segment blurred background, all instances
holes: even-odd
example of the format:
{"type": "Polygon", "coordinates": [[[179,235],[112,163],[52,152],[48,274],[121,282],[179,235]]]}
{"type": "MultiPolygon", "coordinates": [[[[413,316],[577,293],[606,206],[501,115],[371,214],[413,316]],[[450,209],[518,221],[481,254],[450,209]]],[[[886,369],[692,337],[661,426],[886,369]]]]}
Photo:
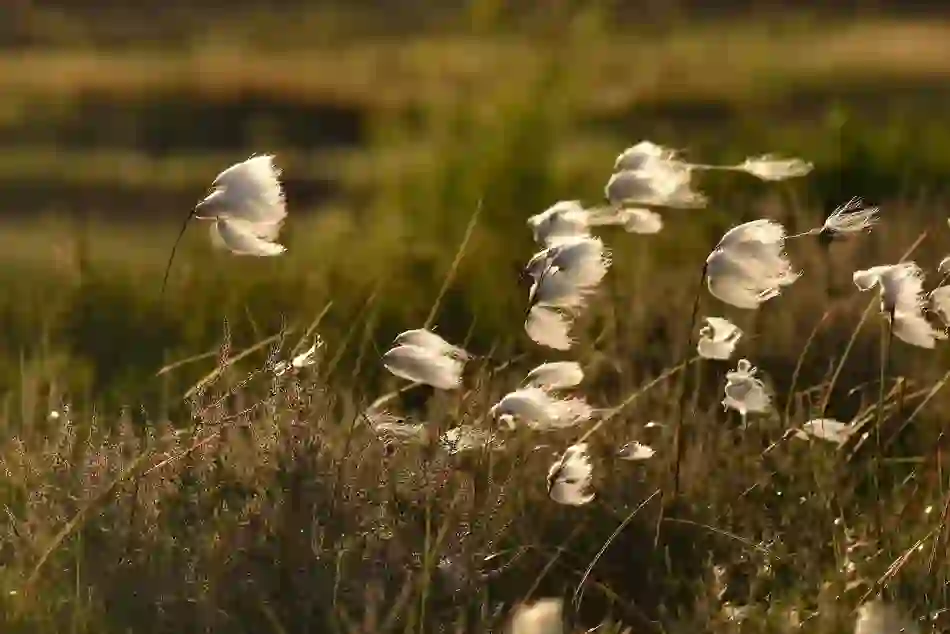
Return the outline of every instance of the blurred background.
{"type": "MultiPolygon", "coordinates": [[[[44,396],[56,392],[76,401],[165,407],[215,363],[212,357],[155,378],[168,363],[217,349],[226,326],[237,350],[288,327],[300,334],[320,315],[319,331],[330,341],[359,342],[340,352],[340,368],[362,367],[372,381],[374,347],[426,318],[475,208],[482,208],[476,235],[438,314],[439,331],[478,350],[516,351],[530,346],[519,326],[525,299],[516,273],[533,250],[524,219],[562,198],[598,202],[616,154],[643,138],[681,149],[698,162],[731,161],[770,151],[815,161],[814,175],[777,188],[740,177],[711,175],[702,185],[715,203],[707,211],[670,215],[665,233],[650,238],[620,235],[613,295],[622,355],[640,355],[645,373],[675,356],[665,344],[671,300],[693,292],[681,286],[725,228],[766,212],[802,229],[854,195],[889,206],[885,228],[859,248],[871,255],[899,252],[929,223],[943,227],[950,152],[950,8],[946,4],[899,1],[509,0],[312,0],[201,2],[178,0],[6,0],[0,10],[0,262],[0,383],[10,415],[28,418],[45,409],[44,396]],[[162,273],[179,225],[222,168],[264,151],[275,154],[284,172],[289,210],[286,257],[264,260],[231,257],[211,250],[206,228],[194,223],[180,249],[164,301],[159,296],[162,273]]],[[[807,333],[788,310],[789,345],[768,348],[792,359],[807,333]]]]}

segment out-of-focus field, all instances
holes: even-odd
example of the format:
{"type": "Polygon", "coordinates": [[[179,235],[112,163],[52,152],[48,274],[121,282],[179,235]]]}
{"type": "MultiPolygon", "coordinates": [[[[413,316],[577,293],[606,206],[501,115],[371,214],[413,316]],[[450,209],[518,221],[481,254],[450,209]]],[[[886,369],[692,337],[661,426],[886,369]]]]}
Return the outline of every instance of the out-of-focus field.
{"type": "MultiPolygon", "coordinates": [[[[376,286],[380,339],[418,318],[443,277],[469,216],[481,199],[485,212],[478,238],[496,252],[499,270],[514,271],[527,240],[522,220],[563,196],[598,201],[606,169],[619,149],[642,138],[658,139],[708,160],[739,160],[749,154],[774,151],[807,156],[819,166],[809,185],[796,188],[793,206],[812,219],[855,192],[875,201],[913,201],[921,192],[940,193],[949,133],[938,121],[947,97],[948,24],[937,20],[772,18],[767,21],[685,23],[659,30],[614,27],[600,10],[566,11],[526,28],[447,28],[345,37],[359,22],[338,13],[301,10],[286,17],[254,13],[254,20],[210,20],[207,31],[185,21],[156,38],[116,44],[101,34],[109,22],[87,29],[108,43],[75,35],[96,21],[42,14],[31,23],[42,43],[8,49],[0,58],[0,182],[4,191],[3,272],[8,276],[0,374],[13,392],[24,363],[53,349],[66,356],[75,380],[69,390],[99,396],[145,382],[161,364],[211,348],[220,336],[223,317],[244,343],[286,322],[316,316],[333,297],[325,328],[346,328],[376,286]],[[235,261],[210,252],[201,231],[194,226],[174,270],[167,302],[158,304],[161,270],[181,219],[221,168],[254,152],[276,152],[288,185],[290,256],[278,262],[235,261]]],[[[448,332],[463,334],[477,321],[474,337],[494,342],[519,311],[521,288],[503,292],[484,268],[473,263],[445,317],[448,332]]],[[[682,261],[678,251],[689,242],[706,245],[712,235],[751,210],[759,190],[752,184],[721,197],[720,205],[657,239],[664,272],[682,261]]]]}

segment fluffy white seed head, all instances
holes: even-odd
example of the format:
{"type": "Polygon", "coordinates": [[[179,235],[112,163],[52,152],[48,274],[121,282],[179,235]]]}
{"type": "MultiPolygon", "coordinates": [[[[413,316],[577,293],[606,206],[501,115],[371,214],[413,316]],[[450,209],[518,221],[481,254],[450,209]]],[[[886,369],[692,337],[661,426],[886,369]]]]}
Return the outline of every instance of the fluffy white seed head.
{"type": "Polygon", "coordinates": [[[553,308],[542,306],[535,306],[530,309],[525,322],[525,331],[532,340],[541,345],[557,350],[568,350],[573,346],[574,341],[570,334],[573,324],[573,319],[570,315],[553,308]]]}
{"type": "Polygon", "coordinates": [[[727,319],[716,317],[706,317],[704,326],[700,328],[697,349],[699,355],[705,359],[726,360],[730,358],[743,334],[742,330],[727,319]]]}
{"type": "Polygon", "coordinates": [[[937,267],[938,273],[945,276],[950,275],[950,255],[941,260],[937,267]]]}
{"type": "Polygon", "coordinates": [[[551,466],[547,479],[549,496],[556,502],[560,504],[575,506],[582,506],[594,500],[594,494],[591,490],[593,467],[587,452],[588,448],[586,443],[579,443],[568,448],[560,459],[551,466]]]}
{"type": "Polygon", "coordinates": [[[699,208],[707,205],[707,198],[702,194],[692,189],[691,182],[692,171],[687,164],[670,161],[652,160],[645,167],[638,169],[618,171],[611,176],[605,187],[605,197],[612,206],[657,206],[675,208],[699,208]]]}
{"type": "Polygon", "coordinates": [[[638,461],[647,460],[653,457],[656,453],[654,449],[648,445],[635,441],[631,441],[622,447],[617,454],[620,459],[631,461],[638,461]]]}
{"type": "Polygon", "coordinates": [[[263,257],[275,256],[283,253],[286,249],[283,245],[274,242],[271,236],[275,235],[274,224],[256,224],[245,221],[223,217],[219,217],[211,226],[211,232],[212,244],[217,247],[226,249],[236,255],[263,257]]]}
{"type": "Polygon", "coordinates": [[[644,140],[624,150],[616,159],[614,165],[614,172],[626,170],[635,170],[645,168],[650,161],[656,160],[667,161],[674,160],[677,154],[674,150],[664,147],[647,140],[644,140]]]}
{"type": "Polygon", "coordinates": [[[940,319],[946,328],[950,328],[950,286],[940,286],[932,291],[929,295],[931,311],[935,313],[940,319]]]}
{"type": "Polygon", "coordinates": [[[879,599],[875,599],[859,606],[858,613],[855,623],[854,634],[920,634],[921,630],[915,621],[906,616],[900,609],[879,599]]]}
{"type": "Polygon", "coordinates": [[[544,211],[528,218],[527,222],[532,231],[535,241],[541,244],[550,245],[561,239],[589,235],[588,215],[579,201],[559,201],[544,211]]]}
{"type": "Polygon", "coordinates": [[[736,168],[744,171],[762,180],[771,181],[779,181],[807,175],[814,169],[813,164],[797,158],[786,159],[767,154],[761,156],[748,158],[736,168]]]}
{"type": "Polygon", "coordinates": [[[835,209],[825,221],[822,227],[822,231],[833,234],[839,234],[856,233],[869,230],[878,222],[879,207],[865,207],[863,201],[859,198],[852,198],[851,200],[835,209]]]}
{"type": "Polygon", "coordinates": [[[724,391],[725,398],[722,402],[725,409],[733,409],[737,411],[744,417],[751,413],[767,413],[771,407],[771,397],[767,392],[762,381],[756,377],[757,369],[746,360],[742,358],[737,365],[736,370],[727,373],[724,391]]]}
{"type": "Polygon", "coordinates": [[[589,286],[580,284],[573,276],[550,264],[531,287],[529,294],[529,304],[532,308],[536,306],[554,308],[560,308],[575,312],[585,307],[589,297],[596,290],[589,286]]]}
{"type": "Polygon", "coordinates": [[[461,376],[464,365],[463,361],[447,356],[434,353],[431,349],[413,345],[399,345],[386,352],[383,356],[383,365],[391,374],[409,381],[426,384],[439,389],[449,390],[458,388],[461,384],[461,376]]]}
{"type": "Polygon", "coordinates": [[[412,345],[421,347],[429,350],[436,354],[450,356],[461,360],[465,360],[469,359],[471,355],[461,347],[451,344],[437,334],[426,329],[412,329],[399,334],[393,341],[393,346],[404,345],[412,345]]]}
{"type": "MultiPolygon", "coordinates": [[[[892,317],[892,330],[895,337],[911,345],[926,348],[934,348],[937,340],[945,339],[946,335],[932,326],[923,314],[928,302],[928,298],[923,289],[923,271],[915,262],[904,262],[893,265],[884,265],[854,272],[853,281],[860,290],[865,291],[877,287],[881,298],[881,312],[892,317]]],[[[929,296],[932,304],[933,294],[929,296]]]]}
{"type": "Polygon", "coordinates": [[[640,208],[629,208],[624,210],[624,217],[623,228],[629,233],[633,233],[645,235],[650,235],[658,233],[662,230],[663,226],[662,216],[652,210],[640,208]]]}
{"type": "Polygon", "coordinates": [[[525,378],[524,383],[525,387],[535,387],[547,390],[558,390],[572,388],[577,386],[584,380],[584,373],[579,363],[572,361],[564,361],[560,362],[551,362],[542,364],[533,369],[525,378]]]}
{"type": "Polygon", "coordinates": [[[811,420],[804,424],[800,430],[796,432],[795,436],[802,439],[807,439],[811,437],[840,445],[846,442],[855,428],[851,425],[832,419],[820,418],[811,420]]]}
{"type": "Polygon", "coordinates": [[[274,164],[272,154],[252,157],[228,168],[219,174],[212,183],[212,190],[206,198],[196,206],[196,218],[230,218],[255,223],[273,223],[282,221],[286,215],[285,197],[279,179],[280,171],[274,164]]]}
{"type": "Polygon", "coordinates": [[[514,608],[506,634],[564,634],[564,628],[562,612],[562,603],[560,599],[549,598],[540,600],[532,604],[522,604],[514,608]]]}
{"type": "Polygon", "coordinates": [[[310,366],[316,363],[316,353],[323,345],[323,339],[317,336],[314,343],[310,348],[295,356],[289,361],[282,361],[277,363],[274,368],[274,373],[279,376],[292,369],[298,370],[304,367],[310,366]]]}
{"type": "Polygon", "coordinates": [[[781,224],[770,220],[756,220],[733,228],[726,232],[706,261],[706,276],[710,293],[722,301],[742,309],[755,309],[763,302],[780,294],[783,288],[795,282],[802,274],[794,270],[784,251],[785,229],[781,224]]]}
{"type": "Polygon", "coordinates": [[[546,430],[570,427],[591,417],[594,409],[581,398],[557,398],[539,387],[526,387],[508,393],[491,408],[490,413],[495,418],[507,415],[535,429],[546,430]]]}

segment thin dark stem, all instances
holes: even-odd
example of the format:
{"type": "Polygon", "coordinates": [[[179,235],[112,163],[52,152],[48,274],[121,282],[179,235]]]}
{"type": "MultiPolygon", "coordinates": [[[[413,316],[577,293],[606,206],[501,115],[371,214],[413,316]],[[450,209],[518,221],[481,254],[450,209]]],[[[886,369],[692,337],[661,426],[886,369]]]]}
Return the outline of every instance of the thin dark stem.
{"type": "Polygon", "coordinates": [[[178,246],[184,235],[189,223],[196,213],[196,208],[193,208],[190,212],[183,223],[178,236],[172,248],[169,259],[167,263],[163,278],[160,295],[161,298],[163,298],[172,265],[178,246]]]}
{"type": "Polygon", "coordinates": [[[892,308],[887,315],[884,324],[885,330],[882,334],[878,401],[877,406],[877,419],[875,429],[875,436],[876,448],[873,463],[874,474],[873,483],[875,488],[877,503],[877,525],[879,539],[883,532],[882,520],[883,516],[880,474],[881,454],[883,450],[881,436],[884,418],[885,383],[889,368],[890,353],[894,330],[893,326],[894,312],[892,308]]]}
{"type": "MultiPolygon", "coordinates": [[[[684,422],[688,389],[688,376],[685,372],[682,379],[679,403],[678,421],[675,428],[674,443],[674,452],[675,458],[673,480],[673,498],[678,497],[679,491],[681,465],[685,448],[685,443],[683,437],[683,426],[684,422]]],[[[693,347],[693,332],[695,328],[702,295],[703,285],[706,280],[707,264],[704,264],[694,299],[688,328],[686,357],[688,363],[693,347]]],[[[701,359],[696,362],[701,363],[701,359]]]]}

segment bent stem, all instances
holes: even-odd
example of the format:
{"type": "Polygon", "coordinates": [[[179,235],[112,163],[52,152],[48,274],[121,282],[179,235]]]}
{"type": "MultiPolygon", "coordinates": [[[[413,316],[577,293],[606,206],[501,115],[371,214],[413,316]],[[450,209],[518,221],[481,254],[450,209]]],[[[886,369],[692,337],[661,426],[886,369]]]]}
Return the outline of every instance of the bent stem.
{"type": "Polygon", "coordinates": [[[887,314],[882,326],[880,354],[880,370],[877,410],[877,418],[875,428],[875,440],[876,446],[874,459],[871,466],[874,470],[873,483],[875,488],[877,504],[877,524],[879,541],[883,530],[882,522],[883,513],[880,483],[880,474],[881,454],[883,450],[881,438],[881,432],[884,420],[885,383],[889,368],[890,353],[893,337],[893,331],[894,310],[892,307],[887,314]]]}
{"type": "MultiPolygon", "coordinates": [[[[684,373],[682,380],[679,401],[679,409],[677,422],[675,427],[674,442],[674,451],[673,498],[678,497],[679,491],[681,465],[685,448],[685,443],[683,437],[683,427],[685,415],[688,386],[688,375],[684,373]]],[[[693,332],[695,328],[702,295],[702,291],[706,278],[708,264],[704,264],[694,299],[688,328],[687,341],[687,352],[684,356],[687,360],[693,347],[693,332]]],[[[697,363],[702,363],[701,358],[697,363]]]]}
{"type": "Polygon", "coordinates": [[[175,255],[180,242],[181,241],[190,222],[195,216],[197,212],[197,206],[189,212],[182,225],[180,231],[171,251],[170,256],[165,269],[160,294],[160,299],[163,299],[167,283],[175,255]]]}

